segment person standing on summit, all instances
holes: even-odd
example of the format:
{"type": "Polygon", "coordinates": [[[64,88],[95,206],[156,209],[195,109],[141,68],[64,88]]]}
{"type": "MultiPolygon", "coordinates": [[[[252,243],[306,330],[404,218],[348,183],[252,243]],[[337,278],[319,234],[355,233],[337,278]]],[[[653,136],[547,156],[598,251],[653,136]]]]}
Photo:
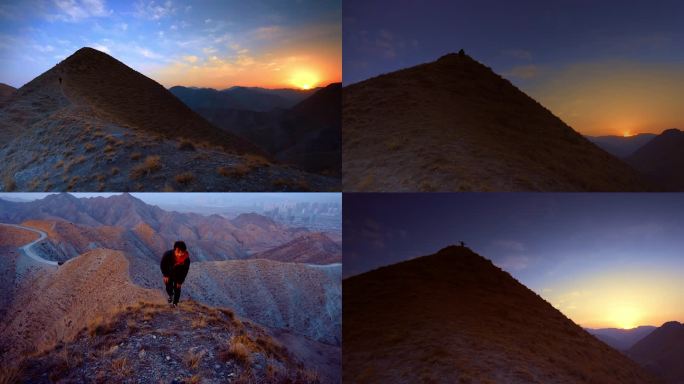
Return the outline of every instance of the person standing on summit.
{"type": "Polygon", "coordinates": [[[183,241],[175,241],[173,249],[165,252],[162,258],[160,267],[163,275],[163,279],[168,297],[168,302],[173,308],[177,307],[181,292],[181,287],[188,273],[190,264],[190,260],[186,245],[183,241]]]}

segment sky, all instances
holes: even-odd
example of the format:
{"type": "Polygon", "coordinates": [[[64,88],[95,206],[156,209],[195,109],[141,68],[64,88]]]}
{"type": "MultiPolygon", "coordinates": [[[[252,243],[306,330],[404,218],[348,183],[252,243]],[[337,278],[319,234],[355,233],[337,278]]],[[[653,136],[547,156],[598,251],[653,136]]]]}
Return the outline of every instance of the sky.
{"type": "Polygon", "coordinates": [[[447,53],[462,49],[473,58],[488,66],[540,102],[577,131],[589,135],[631,135],[644,132],[659,133],[668,128],[684,128],[684,21],[684,2],[672,0],[654,2],[641,0],[626,2],[618,0],[591,1],[585,0],[531,1],[483,0],[453,1],[443,0],[394,2],[391,7],[379,0],[344,0],[343,5],[343,82],[350,84],[381,74],[435,60],[447,53]]]}
{"type": "Polygon", "coordinates": [[[109,54],[136,70],[168,87],[179,85],[223,89],[233,86],[257,86],[270,88],[323,86],[341,80],[341,0],[209,0],[205,1],[163,0],[114,1],[110,0],[19,0],[0,2],[0,81],[18,88],[52,67],[82,47],[88,46],[109,54]]]}
{"type": "Polygon", "coordinates": [[[433,254],[444,247],[463,241],[475,252],[490,260],[548,301],[579,325],[594,328],[608,327],[629,328],[641,325],[659,326],[670,320],[684,321],[684,194],[622,194],[456,193],[427,194],[345,194],[343,198],[343,276],[347,277],[411,258],[433,254]]]}
{"type": "MultiPolygon", "coordinates": [[[[245,193],[240,192],[222,193],[187,193],[176,192],[172,193],[131,193],[131,195],[149,204],[163,207],[176,208],[183,207],[187,210],[200,207],[204,211],[208,208],[220,209],[235,207],[247,207],[256,204],[275,204],[305,202],[334,203],[341,203],[341,193],[245,193]]],[[[16,201],[31,201],[41,199],[53,193],[13,192],[14,193],[0,193],[0,199],[16,201]]],[[[97,196],[107,197],[121,193],[70,193],[78,198],[99,197],[97,196]]]]}

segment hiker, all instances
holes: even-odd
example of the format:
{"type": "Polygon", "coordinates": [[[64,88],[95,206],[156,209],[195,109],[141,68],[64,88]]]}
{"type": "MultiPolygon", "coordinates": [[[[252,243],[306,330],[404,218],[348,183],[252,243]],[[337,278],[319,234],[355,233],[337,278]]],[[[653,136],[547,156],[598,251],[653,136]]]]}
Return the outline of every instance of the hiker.
{"type": "Polygon", "coordinates": [[[462,241],[460,241],[460,245],[461,247],[465,247],[465,243],[462,241]]]}
{"type": "Polygon", "coordinates": [[[177,307],[181,292],[181,287],[187,275],[190,264],[190,260],[186,245],[183,241],[175,241],[173,249],[165,252],[162,258],[160,267],[163,275],[163,279],[168,297],[168,302],[173,308],[177,307]]]}
{"type": "Polygon", "coordinates": [[[61,86],[62,83],[62,79],[63,78],[59,77],[59,82],[61,86]]]}

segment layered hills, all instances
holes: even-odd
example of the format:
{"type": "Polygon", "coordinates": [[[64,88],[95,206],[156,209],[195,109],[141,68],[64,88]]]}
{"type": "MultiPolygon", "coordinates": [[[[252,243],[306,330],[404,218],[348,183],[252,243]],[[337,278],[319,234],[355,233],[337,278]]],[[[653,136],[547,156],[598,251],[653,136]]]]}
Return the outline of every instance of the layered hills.
{"type": "Polygon", "coordinates": [[[627,355],[647,369],[665,380],[665,382],[674,384],[684,382],[684,366],[682,366],[682,359],[684,355],[684,324],[675,321],[671,321],[664,324],[640,340],[627,351],[627,355]]]}
{"type": "Polygon", "coordinates": [[[668,129],[648,142],[626,158],[626,162],[642,173],[653,183],[665,190],[672,191],[684,191],[684,132],[678,129],[668,129]]]}
{"type": "Polygon", "coordinates": [[[286,228],[258,214],[239,215],[233,222],[218,215],[206,216],[168,212],[147,204],[127,194],[105,198],[78,199],[68,194],[59,194],[32,202],[21,203],[0,201],[1,221],[20,222],[16,226],[0,225],[0,283],[4,287],[0,310],[0,337],[3,341],[0,356],[4,376],[31,382],[78,381],[85,377],[127,381],[132,377],[133,369],[144,371],[150,380],[204,380],[211,383],[238,380],[312,382],[338,382],[340,373],[341,305],[341,264],[316,265],[257,259],[231,260],[287,242],[308,230],[286,228]],[[175,314],[167,309],[159,269],[161,253],[180,237],[186,241],[193,261],[183,291],[180,309],[175,314]],[[28,248],[20,243],[37,241],[35,230],[40,234],[39,241],[28,248]],[[50,261],[56,254],[59,264],[50,261]],[[234,245],[223,246],[231,238],[234,245]]]}
{"type": "Polygon", "coordinates": [[[433,62],[382,75],[345,87],[343,91],[343,184],[346,191],[640,191],[648,188],[640,176],[626,164],[593,144],[508,81],[462,52],[446,55],[433,62]]]}
{"type": "Polygon", "coordinates": [[[421,382],[445,383],[464,382],[549,383],[651,383],[657,381],[627,357],[596,339],[532,291],[484,258],[464,247],[450,246],[435,254],[406,261],[345,279],[343,285],[344,328],[343,333],[343,382],[389,382],[398,383],[421,382]]]}
{"type": "Polygon", "coordinates": [[[233,88],[223,91],[178,87],[170,88],[172,92],[195,111],[215,125],[232,134],[250,141],[278,160],[309,171],[339,177],[341,165],[341,141],[340,137],[341,123],[341,84],[334,83],[313,92],[296,94],[297,98],[286,94],[284,90],[271,91],[267,94],[262,90],[239,89],[233,88]],[[250,106],[235,100],[237,90],[261,98],[267,97],[276,98],[283,101],[277,103],[273,101],[271,109],[250,106]],[[287,101],[299,100],[296,104],[287,101]]]}
{"type": "Polygon", "coordinates": [[[13,223],[45,232],[48,238],[33,246],[34,252],[44,259],[69,263],[73,259],[98,250],[121,253],[126,260],[131,281],[139,287],[159,290],[161,286],[159,264],[162,255],[179,238],[186,242],[193,262],[188,282],[190,288],[184,293],[200,302],[232,307],[236,313],[275,328],[287,329],[320,341],[339,346],[341,321],[340,304],[341,248],[325,235],[302,228],[287,227],[259,214],[243,214],[231,220],[218,215],[205,216],[192,213],[168,212],[145,203],[126,193],[106,198],[77,198],[68,194],[58,194],[28,203],[0,201],[0,222],[13,223]],[[286,249],[300,253],[287,256],[286,249]],[[300,308],[309,308],[307,313],[300,308]]]}
{"type": "Polygon", "coordinates": [[[629,136],[617,136],[613,135],[601,136],[586,136],[588,140],[589,140],[607,152],[619,158],[624,159],[632,154],[641,147],[658,135],[655,134],[645,133],[629,136]]]}
{"type": "Polygon", "coordinates": [[[0,180],[4,191],[19,190],[212,190],[336,190],[338,183],[333,179],[311,174],[274,163],[269,155],[247,140],[216,127],[194,112],[161,85],[106,54],[90,48],[83,48],[20,88],[0,111],[0,140],[7,144],[0,149],[0,157],[5,165],[0,180]]]}
{"type": "Polygon", "coordinates": [[[620,351],[627,351],[636,343],[652,332],[657,327],[651,326],[641,326],[631,329],[608,328],[594,329],[585,329],[590,333],[605,343],[620,351]]]}

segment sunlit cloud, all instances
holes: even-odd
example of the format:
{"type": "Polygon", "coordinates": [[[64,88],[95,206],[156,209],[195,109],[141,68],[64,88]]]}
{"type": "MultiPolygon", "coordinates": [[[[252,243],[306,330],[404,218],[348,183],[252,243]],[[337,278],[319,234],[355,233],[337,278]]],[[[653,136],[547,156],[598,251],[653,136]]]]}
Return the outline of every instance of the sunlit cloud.
{"type": "Polygon", "coordinates": [[[158,20],[166,17],[170,15],[175,12],[175,8],[172,1],[166,1],[158,3],[154,1],[140,1],[136,2],[135,7],[135,15],[140,18],[143,18],[153,20],[158,20]]]}
{"type": "Polygon", "coordinates": [[[72,21],[77,21],[91,17],[102,17],[110,15],[113,12],[106,10],[106,5],[104,0],[54,0],[54,5],[56,6],[58,14],[48,14],[48,19],[53,20],[72,21]]]}

